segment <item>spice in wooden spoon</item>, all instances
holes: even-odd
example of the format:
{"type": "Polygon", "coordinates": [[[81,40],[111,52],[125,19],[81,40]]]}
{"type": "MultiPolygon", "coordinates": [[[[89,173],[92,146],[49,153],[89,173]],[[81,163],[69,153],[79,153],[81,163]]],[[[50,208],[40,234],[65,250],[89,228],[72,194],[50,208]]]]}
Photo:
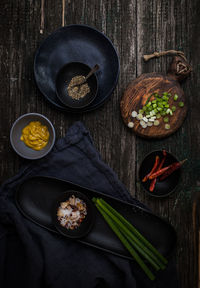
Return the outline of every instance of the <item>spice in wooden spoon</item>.
{"type": "Polygon", "coordinates": [[[68,93],[68,95],[74,99],[78,100],[84,97],[89,93],[90,93],[90,88],[88,84],[87,83],[87,79],[93,75],[99,68],[99,65],[96,64],[91,70],[88,74],[87,76],[79,75],[72,78],[69,84],[67,89],[68,93]]]}

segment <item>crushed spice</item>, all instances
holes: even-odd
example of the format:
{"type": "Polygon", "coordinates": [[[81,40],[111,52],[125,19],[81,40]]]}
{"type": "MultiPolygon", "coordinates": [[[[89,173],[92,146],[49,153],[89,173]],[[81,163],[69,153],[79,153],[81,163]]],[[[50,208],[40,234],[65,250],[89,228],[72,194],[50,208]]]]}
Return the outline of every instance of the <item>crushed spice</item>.
{"type": "Polygon", "coordinates": [[[85,80],[85,76],[79,75],[74,77],[73,77],[70,82],[67,88],[68,94],[71,97],[76,100],[78,100],[84,97],[90,92],[90,88],[87,83],[88,82],[83,83],[85,80]],[[84,84],[81,84],[82,83],[84,84]]]}

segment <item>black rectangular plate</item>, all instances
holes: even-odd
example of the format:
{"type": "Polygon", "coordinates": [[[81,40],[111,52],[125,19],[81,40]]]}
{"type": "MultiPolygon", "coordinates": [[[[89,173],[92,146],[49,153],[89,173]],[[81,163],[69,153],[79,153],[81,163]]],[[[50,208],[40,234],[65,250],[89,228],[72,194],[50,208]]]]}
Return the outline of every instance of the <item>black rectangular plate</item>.
{"type": "MultiPolygon", "coordinates": [[[[60,179],[40,176],[36,176],[26,180],[19,186],[15,196],[17,206],[24,216],[35,223],[44,228],[55,233],[58,233],[53,224],[52,217],[52,209],[54,202],[59,195],[65,191],[70,190],[75,190],[84,193],[88,198],[92,199],[92,197],[100,197],[105,200],[127,219],[153,244],[164,256],[169,257],[175,247],[176,239],[176,235],[175,231],[171,225],[165,221],[148,211],[135,205],[119,200],[115,198],[99,192],[85,188],[80,186],[60,179]]],[[[85,244],[102,250],[125,258],[132,259],[128,251],[124,247],[113,232],[109,227],[97,210],[96,211],[96,221],[90,233],[84,238],[71,241],[78,241],[85,244]]]]}

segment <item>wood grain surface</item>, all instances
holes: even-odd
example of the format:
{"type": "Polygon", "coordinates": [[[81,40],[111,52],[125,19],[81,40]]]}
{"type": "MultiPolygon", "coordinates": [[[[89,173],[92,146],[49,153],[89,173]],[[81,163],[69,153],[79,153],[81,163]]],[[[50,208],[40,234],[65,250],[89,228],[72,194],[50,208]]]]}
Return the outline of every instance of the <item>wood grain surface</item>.
{"type": "Polygon", "coordinates": [[[17,156],[10,146],[9,134],[12,124],[19,116],[28,112],[35,112],[42,113],[50,119],[55,127],[57,138],[61,137],[65,134],[68,127],[78,120],[82,121],[89,130],[96,146],[105,162],[118,174],[120,180],[126,185],[132,196],[148,205],[153,212],[169,221],[176,229],[178,238],[177,251],[177,265],[181,288],[197,287],[198,273],[198,240],[198,225],[193,212],[193,205],[195,197],[200,192],[200,152],[200,119],[199,115],[200,99],[200,23],[199,19],[200,11],[200,0],[64,0],[36,0],[0,0],[0,95],[1,99],[0,112],[0,178],[2,182],[17,173],[24,160],[17,156]],[[121,71],[117,88],[108,102],[98,110],[85,115],[74,115],[60,112],[50,105],[39,92],[35,84],[33,72],[34,53],[44,38],[62,25],[75,24],[89,24],[105,33],[113,42],[119,54],[121,71]],[[182,86],[188,101],[188,114],[181,128],[175,133],[166,139],[148,140],[137,137],[124,125],[120,111],[120,100],[129,83],[143,73],[167,71],[171,57],[166,56],[144,63],[142,56],[146,54],[151,54],[155,51],[161,51],[170,49],[183,50],[193,69],[191,76],[182,86]],[[139,183],[138,172],[141,161],[148,152],[164,148],[176,155],[180,159],[188,158],[178,189],[170,197],[163,199],[154,199],[146,194],[139,183]]]}
{"type": "Polygon", "coordinates": [[[155,73],[145,73],[141,75],[130,83],[123,95],[120,104],[122,117],[127,127],[129,122],[134,122],[134,127],[130,129],[138,135],[145,138],[163,138],[168,136],[172,134],[179,128],[180,128],[185,118],[187,111],[187,104],[185,96],[183,91],[178,81],[166,75],[153,72],[155,73]],[[169,103],[170,107],[174,105],[176,109],[172,116],[168,116],[169,119],[170,129],[168,130],[165,129],[165,123],[163,120],[164,116],[159,119],[160,124],[157,126],[146,127],[145,129],[140,125],[140,121],[135,118],[131,116],[132,111],[139,111],[145,104],[150,96],[154,93],[158,93],[158,95],[162,95],[165,91],[172,95],[169,99],[169,103]],[[184,107],[180,108],[178,105],[179,100],[184,102],[184,107]],[[174,102],[173,98],[176,93],[179,96],[178,101],[174,102]]]}

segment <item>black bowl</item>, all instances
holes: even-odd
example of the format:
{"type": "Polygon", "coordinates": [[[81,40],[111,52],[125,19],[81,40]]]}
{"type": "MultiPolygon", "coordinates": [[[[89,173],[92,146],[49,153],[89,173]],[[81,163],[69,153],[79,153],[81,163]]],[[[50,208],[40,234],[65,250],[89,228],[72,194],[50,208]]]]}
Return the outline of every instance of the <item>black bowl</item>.
{"type": "Polygon", "coordinates": [[[90,77],[89,77],[87,81],[88,85],[90,88],[90,92],[87,94],[82,98],[78,100],[74,99],[68,95],[67,88],[72,78],[79,75],[85,76],[90,72],[91,68],[87,65],[83,63],[77,62],[70,62],[61,68],[56,77],[56,92],[58,97],[62,103],[66,106],[70,108],[75,108],[73,109],[82,108],[88,106],[95,98],[97,94],[98,90],[98,82],[95,73],[90,77]]]}
{"type": "Polygon", "coordinates": [[[85,236],[89,233],[92,228],[95,221],[95,212],[93,203],[82,193],[77,191],[69,190],[60,195],[56,200],[54,205],[53,214],[53,221],[56,228],[61,234],[67,237],[75,239],[81,238],[85,236]],[[57,214],[58,206],[59,208],[61,202],[68,200],[70,196],[72,196],[73,195],[82,200],[86,203],[87,210],[87,214],[83,221],[77,229],[72,230],[65,228],[62,226],[57,218],[57,214]]]}
{"type": "MultiPolygon", "coordinates": [[[[142,182],[142,180],[151,170],[154,164],[156,155],[158,155],[161,159],[163,156],[163,152],[161,151],[153,151],[145,157],[140,166],[139,173],[139,178],[142,185],[145,190],[149,195],[157,197],[165,197],[169,195],[174,192],[176,187],[178,184],[180,177],[181,172],[181,168],[175,171],[164,180],[162,181],[157,180],[154,191],[153,192],[149,191],[150,181],[142,182]]],[[[163,166],[164,167],[165,167],[173,163],[178,161],[177,158],[170,153],[166,151],[167,154],[165,162],[163,166]]]]}
{"type": "Polygon", "coordinates": [[[35,159],[39,159],[45,156],[50,152],[54,145],[56,136],[55,134],[55,130],[52,124],[49,119],[47,119],[44,115],[36,113],[29,113],[21,116],[16,120],[12,126],[10,133],[10,141],[13,148],[17,154],[26,159],[35,160],[35,159]],[[23,128],[33,121],[39,121],[44,125],[48,127],[48,130],[50,135],[48,143],[42,150],[36,151],[25,145],[25,143],[20,140],[23,128]]]}
{"type": "Polygon", "coordinates": [[[119,73],[119,58],[116,50],[109,38],[106,37],[105,34],[92,27],[85,25],[72,24],[58,29],[46,38],[41,44],[36,53],[34,63],[34,73],[37,86],[46,99],[58,109],[68,112],[77,113],[83,113],[91,111],[100,107],[110,98],[117,84],[119,73]],[[64,105],[58,98],[56,94],[55,82],[57,73],[65,64],[72,62],[81,62],[86,64],[92,68],[96,63],[100,66],[100,70],[96,73],[98,80],[98,91],[97,96],[91,104],[82,109],[71,109],[64,105]]]}

